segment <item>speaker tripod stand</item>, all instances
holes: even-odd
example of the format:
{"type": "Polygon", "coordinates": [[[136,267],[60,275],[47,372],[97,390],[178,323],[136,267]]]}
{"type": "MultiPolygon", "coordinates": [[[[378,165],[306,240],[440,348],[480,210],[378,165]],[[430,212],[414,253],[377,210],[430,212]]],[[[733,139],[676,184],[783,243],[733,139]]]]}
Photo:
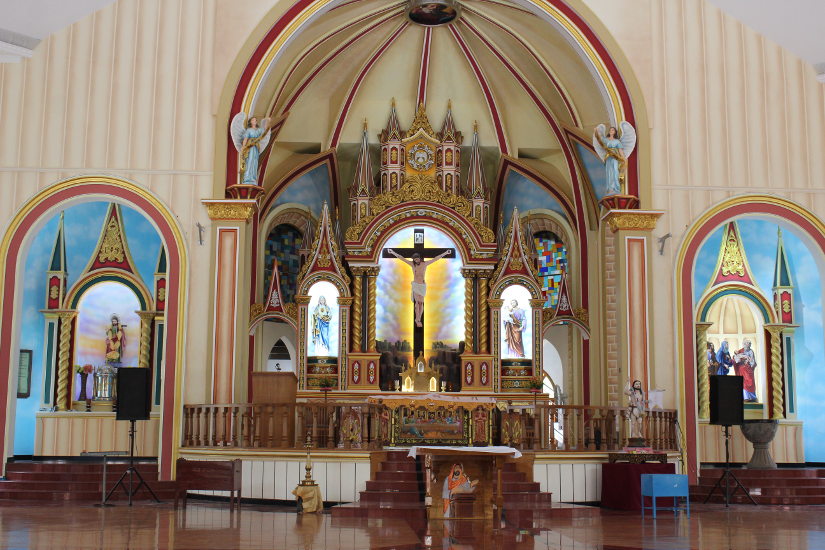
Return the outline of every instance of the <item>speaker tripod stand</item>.
{"type": "Polygon", "coordinates": [[[729,457],[730,427],[728,424],[723,426],[725,441],[725,467],[722,474],[706,497],[703,503],[707,503],[717,488],[721,491],[723,480],[724,484],[725,508],[729,507],[730,497],[736,494],[737,489],[741,489],[754,506],[758,504],[743,485],[739,481],[731,470],[729,457]],[[733,492],[730,491],[730,485],[733,485],[733,492]]]}
{"type": "Polygon", "coordinates": [[[114,486],[108,492],[103,502],[103,506],[107,503],[118,487],[120,487],[127,493],[128,501],[128,505],[132,507],[132,500],[134,496],[143,485],[157,503],[161,502],[139,471],[134,466],[134,456],[135,434],[136,429],[135,420],[130,420],[130,444],[129,467],[120,477],[114,486]],[[135,476],[139,481],[138,485],[133,487],[135,476]],[[128,477],[128,489],[126,482],[127,475],[128,477]]]}

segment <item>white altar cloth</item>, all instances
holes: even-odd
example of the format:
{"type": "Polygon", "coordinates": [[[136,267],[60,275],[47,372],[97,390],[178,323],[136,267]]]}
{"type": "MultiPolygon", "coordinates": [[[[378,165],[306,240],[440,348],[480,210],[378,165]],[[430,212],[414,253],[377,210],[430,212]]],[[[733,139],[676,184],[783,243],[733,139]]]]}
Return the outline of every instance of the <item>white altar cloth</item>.
{"type": "Polygon", "coordinates": [[[509,455],[513,458],[519,458],[523,455],[518,449],[506,446],[469,447],[435,446],[414,446],[409,449],[408,457],[412,458],[416,458],[419,453],[425,454],[424,449],[429,450],[448,451],[448,454],[457,453],[471,453],[475,454],[482,453],[498,455],[509,455]]]}

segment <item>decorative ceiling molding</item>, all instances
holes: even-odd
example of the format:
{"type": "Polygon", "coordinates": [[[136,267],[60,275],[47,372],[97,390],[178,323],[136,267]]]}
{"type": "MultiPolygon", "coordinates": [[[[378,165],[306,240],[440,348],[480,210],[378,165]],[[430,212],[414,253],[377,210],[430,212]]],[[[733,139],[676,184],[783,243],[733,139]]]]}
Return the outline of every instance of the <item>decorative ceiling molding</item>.
{"type": "Polygon", "coordinates": [[[566,89],[561,85],[559,80],[547,64],[535,50],[520,37],[494,19],[479,11],[471,7],[465,7],[464,10],[468,13],[475,15],[495,26],[509,36],[515,41],[520,44],[541,69],[550,81],[558,94],[563,100],[574,125],[577,126],[580,124],[580,119],[573,104],[572,100],[566,89]]]}
{"type": "MultiPolygon", "coordinates": [[[[362,30],[357,34],[342,44],[315,66],[303,79],[293,92],[289,99],[282,108],[282,112],[288,111],[295,103],[310,84],[322,71],[331,62],[357,42],[368,35],[373,31],[397,18],[401,12],[397,10],[392,10],[395,12],[381,19],[362,30]]],[[[277,109],[277,99],[273,105],[272,112],[277,109]]],[[[283,86],[286,86],[288,77],[284,81],[283,86]]]]}
{"type": "Polygon", "coordinates": [[[455,25],[448,26],[450,32],[462,51],[474,74],[477,82],[485,97],[490,114],[495,128],[497,141],[502,154],[509,155],[509,147],[500,112],[497,105],[496,100],[488,81],[481,67],[455,25]]]}
{"type": "Polygon", "coordinates": [[[404,21],[389,38],[388,38],[375,50],[368,61],[361,69],[352,84],[345,100],[339,112],[329,143],[329,148],[334,148],[338,146],[346,119],[347,115],[355,97],[363,81],[371,69],[378,60],[395,41],[411,24],[409,21],[404,21]]]}
{"type": "Polygon", "coordinates": [[[416,105],[426,104],[426,98],[428,79],[430,59],[432,36],[432,28],[427,27],[424,32],[419,79],[417,99],[416,105]]]}

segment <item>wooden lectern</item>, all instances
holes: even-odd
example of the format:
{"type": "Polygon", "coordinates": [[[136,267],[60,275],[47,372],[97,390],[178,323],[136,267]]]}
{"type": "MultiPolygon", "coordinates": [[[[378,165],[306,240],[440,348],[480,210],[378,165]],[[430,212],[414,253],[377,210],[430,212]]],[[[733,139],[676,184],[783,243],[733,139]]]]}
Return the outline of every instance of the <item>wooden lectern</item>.
{"type": "Polygon", "coordinates": [[[296,400],[297,382],[297,378],[293,372],[252,372],[252,404],[262,403],[273,404],[294,404],[296,400]]]}

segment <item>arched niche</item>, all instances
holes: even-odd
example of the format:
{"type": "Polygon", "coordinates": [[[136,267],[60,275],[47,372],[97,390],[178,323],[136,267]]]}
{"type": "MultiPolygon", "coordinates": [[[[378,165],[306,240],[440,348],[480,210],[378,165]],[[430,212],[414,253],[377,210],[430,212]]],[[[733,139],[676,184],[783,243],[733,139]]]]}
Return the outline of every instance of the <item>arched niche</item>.
{"type": "MultiPolygon", "coordinates": [[[[2,278],[5,295],[14,296],[23,286],[25,260],[35,236],[55,214],[77,204],[100,201],[118,203],[142,214],[159,235],[166,254],[167,275],[165,289],[165,305],[162,365],[163,369],[159,379],[161,416],[158,450],[161,479],[171,479],[173,467],[173,451],[177,441],[175,434],[180,432],[180,387],[176,382],[183,375],[184,335],[186,282],[188,278],[188,257],[184,237],[177,218],[161,200],[143,186],[126,180],[109,176],[89,175],[63,180],[42,190],[22,206],[10,223],[0,244],[0,265],[4,265],[2,278]]],[[[20,304],[7,299],[0,310],[0,379],[9,380],[12,372],[10,365],[17,363],[18,337],[22,320],[18,309],[20,304]]],[[[5,422],[0,427],[0,445],[2,445],[3,465],[13,450],[11,443],[14,431],[14,409],[15,401],[10,392],[17,387],[8,383],[9,391],[0,393],[0,406],[6,410],[5,422]]]]}

